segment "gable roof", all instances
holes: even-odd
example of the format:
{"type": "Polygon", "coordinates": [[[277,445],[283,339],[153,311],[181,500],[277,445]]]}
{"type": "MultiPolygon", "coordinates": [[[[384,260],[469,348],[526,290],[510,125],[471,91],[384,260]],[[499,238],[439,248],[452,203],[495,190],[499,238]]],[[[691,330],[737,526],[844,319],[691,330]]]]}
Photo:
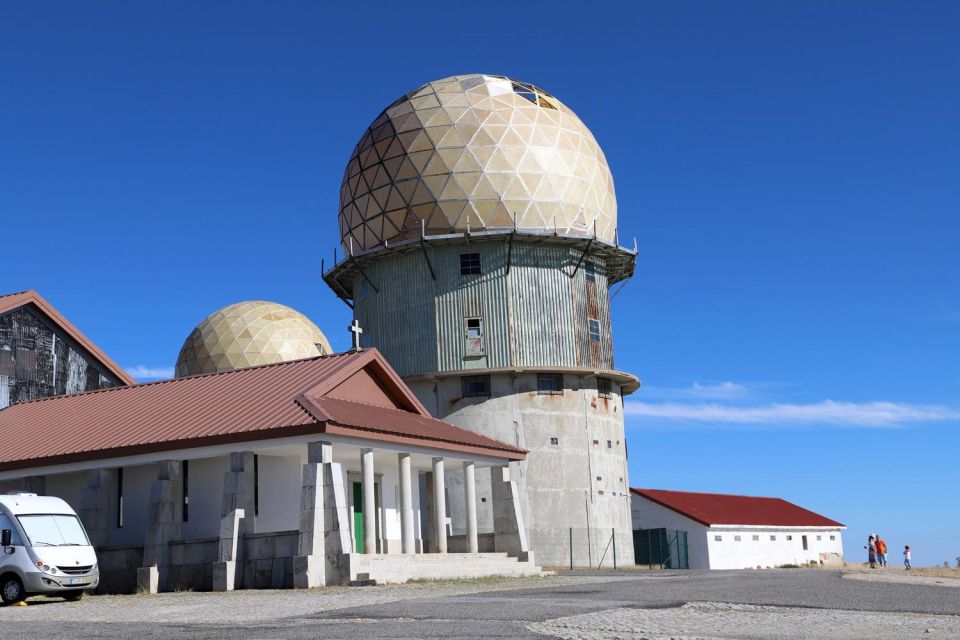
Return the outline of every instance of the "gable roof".
{"type": "Polygon", "coordinates": [[[22,292],[0,295],[0,315],[4,314],[30,304],[59,329],[66,334],[108,371],[118,378],[122,384],[129,385],[135,384],[134,379],[122,368],[43,298],[35,291],[30,290],[22,292]]]}
{"type": "Polygon", "coordinates": [[[779,498],[763,497],[632,488],[631,492],[678,513],[703,525],[728,525],[809,527],[844,527],[845,525],[803,508],[779,498]]]}
{"type": "Polygon", "coordinates": [[[375,348],[221,372],[33,400],[0,409],[0,433],[4,438],[0,453],[0,470],[7,470],[281,437],[327,433],[479,454],[509,460],[524,459],[524,450],[432,418],[375,348]],[[363,369],[396,401],[396,409],[349,400],[329,398],[324,394],[348,384],[350,377],[363,369]]]}

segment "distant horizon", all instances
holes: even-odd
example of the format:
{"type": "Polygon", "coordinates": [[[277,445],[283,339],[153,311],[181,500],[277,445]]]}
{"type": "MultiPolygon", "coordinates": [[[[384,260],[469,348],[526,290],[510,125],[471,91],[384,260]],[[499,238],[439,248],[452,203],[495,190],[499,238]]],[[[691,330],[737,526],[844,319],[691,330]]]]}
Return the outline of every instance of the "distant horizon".
{"type": "Polygon", "coordinates": [[[576,15],[515,3],[485,4],[484,12],[509,16],[495,26],[478,19],[471,8],[444,4],[372,19],[381,5],[327,7],[298,0],[282,5],[174,1],[161,4],[58,4],[55,13],[28,2],[0,7],[0,49],[6,98],[0,102],[0,209],[9,267],[0,274],[0,293],[35,289],[137,379],[168,378],[185,337],[205,316],[230,303],[262,299],[291,306],[314,320],[338,351],[348,348],[350,311],[321,280],[321,265],[339,245],[338,196],[345,163],[368,124],[398,97],[430,80],[475,71],[503,74],[540,86],[574,109],[602,146],[615,180],[621,244],[639,243],[636,273],[611,300],[616,366],[644,382],[624,403],[630,486],[779,497],[848,525],[843,534],[847,563],[866,561],[866,535],[878,531],[890,544],[891,566],[902,566],[902,545],[910,544],[915,566],[940,567],[960,556],[960,511],[956,507],[960,414],[960,180],[960,87],[948,79],[960,77],[960,4],[936,0],[916,6],[901,2],[596,3],[576,15]]]}

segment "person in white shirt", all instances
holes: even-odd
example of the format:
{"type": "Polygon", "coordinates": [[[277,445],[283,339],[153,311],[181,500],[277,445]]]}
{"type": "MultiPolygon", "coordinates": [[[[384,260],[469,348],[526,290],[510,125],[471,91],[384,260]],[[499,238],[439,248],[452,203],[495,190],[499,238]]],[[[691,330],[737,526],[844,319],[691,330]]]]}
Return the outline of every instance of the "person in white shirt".
{"type": "Polygon", "coordinates": [[[905,570],[911,570],[911,551],[909,545],[905,545],[904,552],[903,550],[905,570]]]}

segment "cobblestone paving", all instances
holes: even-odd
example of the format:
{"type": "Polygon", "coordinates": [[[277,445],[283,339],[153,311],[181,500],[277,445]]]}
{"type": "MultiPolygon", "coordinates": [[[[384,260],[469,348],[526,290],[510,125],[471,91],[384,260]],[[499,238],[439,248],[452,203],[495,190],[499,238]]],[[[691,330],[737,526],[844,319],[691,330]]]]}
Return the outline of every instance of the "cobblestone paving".
{"type": "Polygon", "coordinates": [[[528,629],[537,633],[566,640],[693,640],[779,640],[783,639],[838,640],[901,640],[905,638],[960,638],[960,617],[903,613],[870,612],[712,603],[690,603],[680,607],[659,609],[620,608],[561,618],[529,625],[528,629]]]}

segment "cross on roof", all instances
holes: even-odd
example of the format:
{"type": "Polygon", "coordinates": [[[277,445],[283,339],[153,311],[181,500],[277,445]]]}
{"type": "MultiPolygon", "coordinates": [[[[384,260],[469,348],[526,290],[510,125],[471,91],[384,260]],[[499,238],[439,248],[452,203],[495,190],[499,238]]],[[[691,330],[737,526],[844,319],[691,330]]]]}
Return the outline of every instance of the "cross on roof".
{"type": "Polygon", "coordinates": [[[360,326],[358,320],[354,319],[352,323],[348,328],[352,335],[352,350],[358,350],[361,348],[360,343],[360,337],[364,330],[360,326]]]}

